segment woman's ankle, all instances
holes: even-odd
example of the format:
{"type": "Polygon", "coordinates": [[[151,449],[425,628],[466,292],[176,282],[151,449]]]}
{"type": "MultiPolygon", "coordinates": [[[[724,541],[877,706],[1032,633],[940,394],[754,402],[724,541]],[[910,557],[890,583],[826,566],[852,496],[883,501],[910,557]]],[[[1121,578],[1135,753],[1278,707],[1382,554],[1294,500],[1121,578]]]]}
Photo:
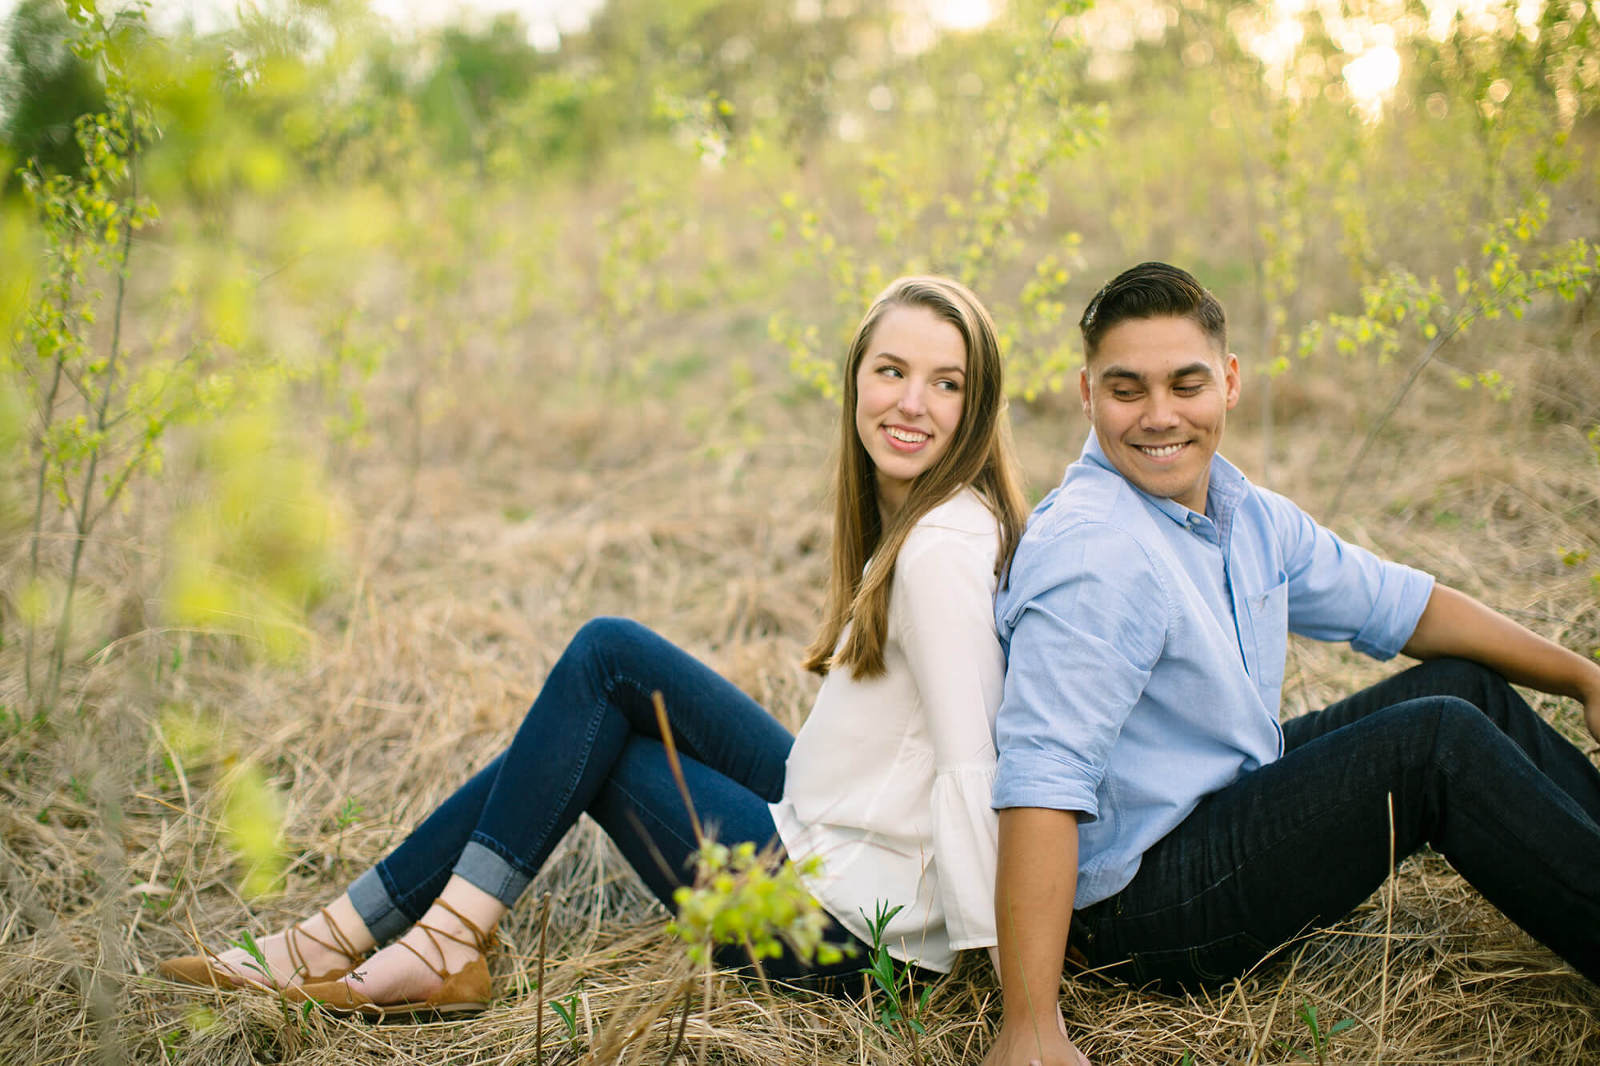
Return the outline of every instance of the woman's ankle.
{"type": "Polygon", "coordinates": [[[428,924],[456,936],[475,942],[480,949],[486,949],[500,920],[508,911],[507,904],[458,875],[453,874],[438,898],[423,917],[422,924],[428,924]]]}
{"type": "Polygon", "coordinates": [[[328,936],[323,937],[361,956],[371,953],[378,944],[348,894],[342,894],[312,917],[329,926],[328,936]]]}

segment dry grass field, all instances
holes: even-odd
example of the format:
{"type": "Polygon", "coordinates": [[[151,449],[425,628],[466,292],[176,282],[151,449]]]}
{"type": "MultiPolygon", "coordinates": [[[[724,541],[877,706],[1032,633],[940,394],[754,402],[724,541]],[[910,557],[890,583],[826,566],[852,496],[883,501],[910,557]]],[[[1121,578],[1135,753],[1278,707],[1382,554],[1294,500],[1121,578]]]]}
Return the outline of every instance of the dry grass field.
{"type": "MultiPolygon", "coordinates": [[[[772,10],[895,12],[900,4],[761,4],[720,5],[767,34],[755,59],[677,16],[684,4],[613,4],[622,30],[586,55],[516,57],[505,82],[523,90],[443,139],[409,70],[436,61],[436,40],[382,56],[395,84],[361,87],[313,16],[355,4],[296,3],[299,57],[250,69],[225,40],[201,49],[228,77],[192,76],[164,100],[167,143],[148,163],[163,214],[134,244],[123,345],[135,368],[204,352],[219,401],[161,438],[164,473],[141,480],[89,539],[61,701],[34,719],[23,673],[30,553],[37,542],[54,605],[75,537],[49,506],[38,538],[27,528],[39,477],[20,460],[0,490],[0,1066],[697,1063],[976,1064],[999,1022],[999,991],[986,959],[970,958],[933,988],[918,1031],[880,1026],[874,1007],[724,974],[696,980],[660,909],[594,824],[575,828],[502,928],[493,1005],[473,1020],[373,1025],[292,1009],[272,996],[181,988],[156,976],[159,960],[282,928],[330,899],[506,741],[570,635],[596,614],[636,618],[705,659],[793,728],[803,722],[819,682],[798,665],[821,609],[829,532],[826,478],[839,415],[792,364],[780,334],[814,328],[825,358],[831,332],[870,296],[868,275],[962,262],[999,316],[1022,320],[1014,363],[1038,372],[1101,280],[1144,258],[1191,266],[1228,304],[1246,386],[1222,450],[1255,480],[1290,495],[1350,540],[1423,569],[1585,655],[1600,651],[1600,262],[1585,244],[1570,303],[1542,291],[1450,343],[1409,382],[1421,312],[1409,309],[1398,356],[1294,352],[1295,328],[1363,307],[1364,285],[1409,273],[1448,289],[1459,265],[1490,304],[1554,247],[1600,232],[1592,5],[1547,5],[1555,51],[1514,90],[1499,69],[1527,50],[1495,37],[1493,54],[1422,41],[1389,122],[1369,124],[1343,103],[1342,51],[1308,40],[1311,96],[1290,108],[1224,33],[1250,5],[1170,4],[1172,47],[1127,39],[1114,83],[1045,24],[897,58],[874,32],[796,45],[812,18],[762,22],[772,10]],[[259,416],[283,438],[250,472],[235,511],[274,516],[216,568],[294,567],[293,533],[331,520],[336,546],[291,640],[265,646],[249,604],[184,617],[171,590],[192,546],[174,534],[227,473],[206,442],[259,416]],[[280,859],[257,894],[227,798],[252,767],[265,785],[249,806],[280,859]]],[[[1180,998],[1078,976],[1060,990],[1069,1031],[1094,1064],[1600,1063],[1600,991],[1486,905],[1437,855],[1412,857],[1345,922],[1305,934],[1230,987],[1180,998]]],[[[1052,488],[1088,431],[1069,374],[1066,390],[1011,405],[1031,497],[1052,488]]],[[[1397,667],[1296,638],[1290,645],[1283,714],[1313,710],[1397,667]]],[[[0,358],[0,455],[37,456],[26,431],[25,373],[0,358]]],[[[1595,758],[1575,705],[1540,695],[1534,705],[1595,758]]],[[[1125,10],[1111,4],[1083,32],[1113,37],[1125,10]]],[[[103,352],[112,320],[105,298],[86,339],[103,352]]],[[[0,251],[37,248],[1,220],[0,251]]]]}
{"type": "MultiPolygon", "coordinates": [[[[803,719],[816,683],[796,666],[818,611],[827,531],[824,477],[835,414],[780,383],[736,390],[718,364],[732,326],[713,309],[661,323],[705,348],[705,366],[668,389],[575,390],[567,351],[576,328],[555,322],[518,352],[468,349],[426,420],[413,416],[403,371],[392,366],[375,384],[375,444],[323,454],[348,530],[343,580],[312,616],[309,651],[294,665],[263,665],[228,644],[136,625],[89,660],[80,707],[61,709],[47,731],[11,731],[0,745],[0,1064],[663,1062],[676,1033],[674,992],[688,969],[654,905],[594,825],[580,825],[504,927],[494,1006],[475,1021],[375,1025],[289,1012],[268,996],[177,988],[153,974],[159,958],[282,926],[330,897],[507,738],[568,635],[593,614],[627,614],[655,627],[722,670],[792,727],[803,719]],[[287,871],[280,892],[246,903],[236,856],[219,835],[218,781],[246,754],[262,762],[283,803],[287,871]],[[206,708],[223,739],[195,755],[163,732],[162,708],[175,702],[206,708]],[[542,994],[537,989],[540,897],[552,898],[542,994]],[[575,1033],[539,1000],[573,1003],[575,1033]]],[[[1411,860],[1346,923],[1307,934],[1253,974],[1214,995],[1177,998],[1077,979],[1062,988],[1067,1022],[1094,1063],[1230,1063],[1319,1061],[1301,1008],[1313,1004],[1323,1029],[1353,1019],[1325,1048],[1327,1062],[1600,1062],[1600,993],[1488,907],[1435,856],[1411,860]]],[[[1595,320],[1566,311],[1560,326],[1585,356],[1573,381],[1572,358],[1527,349],[1514,364],[1518,390],[1509,403],[1438,387],[1420,390],[1382,434],[1337,525],[1350,538],[1435,573],[1575,648],[1600,646],[1600,601],[1582,572],[1562,565],[1561,550],[1595,545],[1600,489],[1593,455],[1569,421],[1538,416],[1540,397],[1600,393],[1595,320]]],[[[979,1058],[998,1018],[996,985],[985,961],[971,959],[934,990],[920,1038],[881,1029],[861,1006],[719,975],[710,1007],[696,997],[677,1061],[970,1064],[979,1058]]],[[[1226,449],[1251,475],[1324,508],[1388,379],[1359,388],[1311,368],[1279,379],[1270,457],[1251,398],[1240,407],[1226,449]]],[[[1016,432],[1034,494],[1050,486],[1083,440],[1084,418],[1064,396],[1015,407],[1016,432]]],[[[1384,672],[1347,650],[1297,642],[1291,651],[1285,713],[1312,708],[1384,672]]],[[[150,568],[131,516],[98,565],[132,584],[150,568]]],[[[1583,741],[1574,707],[1543,698],[1539,705],[1570,735],[1583,741]]]]}

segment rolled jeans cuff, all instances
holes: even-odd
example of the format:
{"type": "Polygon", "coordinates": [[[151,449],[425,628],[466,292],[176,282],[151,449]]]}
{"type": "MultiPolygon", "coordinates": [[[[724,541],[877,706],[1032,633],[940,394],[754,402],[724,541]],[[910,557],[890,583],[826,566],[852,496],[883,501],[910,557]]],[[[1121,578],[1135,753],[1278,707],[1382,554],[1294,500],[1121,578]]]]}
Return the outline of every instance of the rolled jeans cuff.
{"type": "Polygon", "coordinates": [[[347,890],[348,897],[373,938],[380,945],[402,934],[412,923],[411,919],[401,910],[392,897],[377,868],[372,867],[358,877],[347,890]]]}
{"type": "Polygon", "coordinates": [[[452,872],[495,898],[508,908],[512,908],[531,882],[531,876],[519,870],[498,853],[474,838],[466,844],[452,872]]]}

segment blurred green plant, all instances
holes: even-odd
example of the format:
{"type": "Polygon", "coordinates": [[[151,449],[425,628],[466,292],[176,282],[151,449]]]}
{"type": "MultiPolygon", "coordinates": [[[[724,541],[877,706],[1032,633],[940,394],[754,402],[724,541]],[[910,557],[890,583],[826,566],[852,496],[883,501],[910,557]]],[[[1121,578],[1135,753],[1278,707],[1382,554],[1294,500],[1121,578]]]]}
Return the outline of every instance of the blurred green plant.
{"type": "Polygon", "coordinates": [[[637,384],[649,378],[654,368],[650,345],[644,343],[650,321],[673,308],[676,283],[664,261],[685,230],[685,219],[677,202],[671,201],[659,183],[643,179],[633,183],[614,208],[607,210],[597,222],[598,230],[605,235],[594,279],[586,342],[590,354],[583,371],[582,379],[608,389],[626,381],[637,384]]]}
{"type": "Polygon", "coordinates": [[[322,471],[311,456],[291,443],[281,423],[281,411],[265,399],[253,409],[240,411],[205,430],[197,450],[198,466],[191,481],[193,496],[174,521],[164,602],[167,615],[175,624],[246,637],[275,661],[286,662],[303,651],[310,634],[304,623],[305,612],[334,585],[342,521],[322,484],[322,471]]]}
{"type": "Polygon", "coordinates": [[[254,758],[241,755],[219,722],[212,716],[188,705],[172,704],[163,710],[155,727],[156,740],[166,749],[175,773],[185,778],[201,766],[222,767],[219,787],[221,807],[219,822],[224,840],[241,864],[240,893],[247,899],[257,899],[281,890],[288,863],[281,847],[285,805],[254,758]]]}
{"type": "Polygon", "coordinates": [[[135,4],[112,19],[76,2],[67,11],[79,31],[72,45],[78,57],[104,73],[107,110],[78,118],[74,133],[84,158],[82,174],[47,174],[35,160],[22,173],[25,190],[42,223],[45,268],[41,292],[3,369],[7,377],[20,382],[31,412],[27,458],[34,486],[26,585],[18,600],[24,626],[24,672],[27,697],[42,711],[56,705],[83,556],[97,523],[116,503],[133,478],[157,460],[156,446],[171,423],[193,408],[193,392],[173,379],[193,375],[184,358],[130,373],[123,332],[133,235],[156,220],[155,208],[139,192],[139,160],[142,147],[158,135],[147,106],[130,90],[125,68],[129,39],[142,32],[143,8],[135,4]],[[70,562],[55,598],[49,594],[40,553],[47,509],[53,504],[68,518],[71,534],[70,562]],[[103,349],[94,333],[103,298],[90,273],[95,268],[110,274],[115,290],[103,349]],[[35,640],[54,599],[54,638],[40,678],[35,667],[35,640]]]}
{"type": "MultiPolygon", "coordinates": [[[[1519,320],[1540,297],[1553,296],[1569,302],[1576,299],[1600,273],[1600,247],[1581,237],[1542,247],[1534,242],[1549,221],[1550,199],[1542,192],[1514,214],[1487,226],[1477,261],[1456,266],[1452,293],[1436,275],[1425,280],[1403,268],[1393,269],[1362,289],[1363,310],[1355,314],[1332,314],[1303,328],[1299,343],[1302,357],[1330,343],[1343,356],[1374,349],[1379,364],[1388,362],[1409,344],[1422,344],[1422,349],[1348,464],[1326,514],[1328,521],[1338,514],[1358,468],[1384,427],[1421,375],[1445,346],[1463,335],[1477,323],[1509,315],[1519,320]]],[[[1483,386],[1503,397],[1509,387],[1500,372],[1489,367],[1471,375],[1455,374],[1455,383],[1464,387],[1483,386]]]]}
{"type": "MultiPolygon", "coordinates": [[[[107,111],[105,91],[92,61],[80,55],[74,47],[76,27],[60,0],[22,0],[0,23],[6,34],[0,66],[0,145],[7,146],[15,158],[32,160],[42,173],[80,176],[85,163],[80,146],[73,133],[80,117],[107,111]]],[[[20,174],[5,165],[0,187],[9,195],[20,191],[20,174]]]]}
{"type": "MultiPolygon", "coordinates": [[[[830,919],[806,886],[803,877],[821,874],[821,857],[812,857],[798,864],[786,859],[775,864],[772,854],[758,851],[753,842],[741,842],[731,847],[716,842],[704,829],[696,813],[678,756],[662,694],[652,693],[656,718],[669,766],[687,810],[697,842],[694,884],[677,888],[673,894],[677,912],[666,927],[668,934],[681,942],[691,963],[704,975],[704,1001],[709,1009],[715,949],[720,945],[741,948],[764,987],[768,982],[760,960],[779,957],[786,947],[798,960],[831,965],[843,959],[843,949],[822,939],[830,919]]],[[[668,1061],[675,1055],[690,1013],[693,975],[683,982],[684,1014],[668,1061]]]]}
{"type": "MultiPolygon", "coordinates": [[[[1070,20],[1088,7],[1086,0],[1011,4],[987,40],[1012,62],[995,75],[998,86],[982,93],[982,107],[968,125],[942,112],[957,110],[957,99],[937,100],[931,117],[916,123],[927,144],[879,143],[869,134],[860,135],[873,146],[862,152],[849,219],[827,202],[791,191],[782,196],[770,230],[775,240],[796,240],[808,261],[828,282],[827,316],[778,312],[769,319],[769,336],[789,352],[791,374],[829,397],[835,393],[839,344],[870,298],[897,274],[929,271],[950,274],[976,289],[993,311],[1009,366],[1008,389],[1026,399],[1061,389],[1074,362],[1063,296],[1082,239],[1073,231],[1061,235],[1042,253],[1028,244],[1027,231],[1045,217],[1052,201],[1046,176],[1052,166],[1095,145],[1105,124],[1104,108],[1076,100],[1083,44],[1069,32],[1070,20]],[[1020,267],[1028,275],[1013,301],[986,292],[1020,267]]],[[[925,82],[906,91],[938,92],[925,82]]]]}
{"type": "Polygon", "coordinates": [[[786,945],[799,959],[830,964],[843,958],[840,948],[822,940],[829,919],[807,890],[803,878],[820,874],[820,859],[775,864],[748,841],[730,847],[706,838],[695,855],[695,886],[678,888],[673,895],[678,912],[668,926],[668,933],[683,942],[690,959],[701,967],[711,966],[717,945],[739,947],[759,970],[761,960],[781,956],[786,945]]]}

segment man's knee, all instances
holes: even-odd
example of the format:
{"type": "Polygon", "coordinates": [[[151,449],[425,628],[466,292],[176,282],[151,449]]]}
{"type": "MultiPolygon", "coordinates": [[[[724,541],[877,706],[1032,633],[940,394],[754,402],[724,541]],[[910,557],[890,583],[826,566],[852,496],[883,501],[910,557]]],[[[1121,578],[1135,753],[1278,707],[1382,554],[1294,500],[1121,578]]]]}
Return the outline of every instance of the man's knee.
{"type": "Polygon", "coordinates": [[[1372,721],[1380,731],[1374,758],[1388,757],[1403,774],[1422,772],[1424,780],[1439,768],[1446,768],[1466,751],[1480,747],[1500,731],[1471,701],[1452,695],[1430,695],[1412,698],[1383,709],[1372,721]]]}
{"type": "Polygon", "coordinates": [[[1436,767],[1453,771],[1463,771],[1483,758],[1497,758],[1502,749],[1509,751],[1513,746],[1497,724],[1475,703],[1459,696],[1439,696],[1412,701],[1431,721],[1435,739],[1430,751],[1436,767]]]}
{"type": "Polygon", "coordinates": [[[1505,695],[1513,693],[1510,684],[1501,674],[1475,661],[1457,658],[1441,658],[1422,663],[1416,668],[1418,684],[1434,694],[1461,699],[1486,712],[1500,705],[1505,695]]]}

